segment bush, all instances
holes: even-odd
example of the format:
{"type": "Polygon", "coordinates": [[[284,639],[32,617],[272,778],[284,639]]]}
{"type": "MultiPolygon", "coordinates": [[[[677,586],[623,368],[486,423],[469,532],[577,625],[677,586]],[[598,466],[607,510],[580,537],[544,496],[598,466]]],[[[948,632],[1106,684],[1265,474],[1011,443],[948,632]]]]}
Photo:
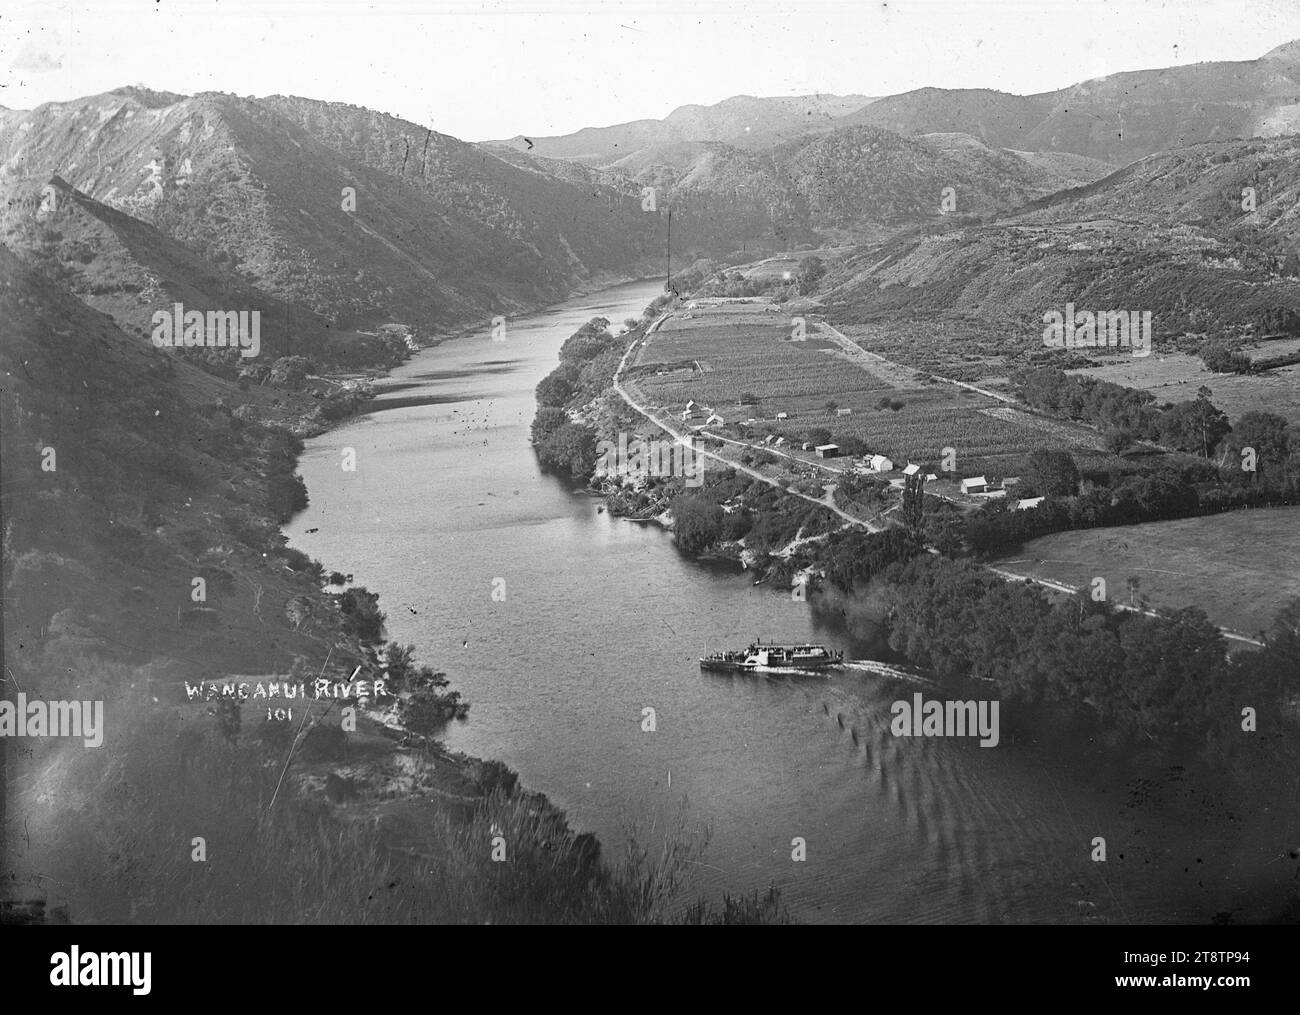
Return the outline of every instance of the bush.
{"type": "Polygon", "coordinates": [[[417,679],[421,683],[399,707],[400,722],[409,731],[418,736],[429,738],[439,732],[453,719],[464,719],[470,706],[461,700],[459,692],[445,690],[449,682],[443,673],[434,673],[429,667],[422,667],[417,679]]]}
{"type": "Polygon", "coordinates": [[[280,474],[272,476],[268,484],[268,508],[281,524],[287,522],[297,513],[307,507],[309,501],[305,484],[301,476],[280,474]]]}
{"type": "Polygon", "coordinates": [[[371,593],[362,586],[344,591],[338,598],[340,610],[344,619],[344,631],[358,638],[362,643],[376,643],[381,639],[385,615],[378,607],[378,596],[371,593]]]}

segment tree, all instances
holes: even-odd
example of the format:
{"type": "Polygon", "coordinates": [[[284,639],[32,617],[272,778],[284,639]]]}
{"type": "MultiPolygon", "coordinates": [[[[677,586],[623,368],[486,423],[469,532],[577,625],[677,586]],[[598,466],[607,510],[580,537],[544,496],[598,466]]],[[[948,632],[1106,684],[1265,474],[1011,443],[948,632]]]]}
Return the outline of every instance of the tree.
{"type": "Polygon", "coordinates": [[[1243,460],[1242,451],[1246,448],[1253,449],[1255,472],[1266,480],[1278,479],[1284,475],[1291,455],[1291,446],[1288,419],[1274,414],[1253,409],[1240,417],[1225,443],[1229,467],[1240,471],[1243,460]]]}
{"type": "Polygon", "coordinates": [[[465,718],[469,709],[468,703],[462,701],[459,692],[446,690],[450,682],[445,673],[435,672],[428,666],[423,666],[409,678],[410,692],[409,697],[401,703],[399,710],[401,721],[408,731],[422,737],[430,737],[441,729],[451,719],[465,718]]]}
{"type": "Polygon", "coordinates": [[[831,443],[832,435],[828,429],[821,427],[816,427],[807,431],[806,439],[815,446],[819,446],[831,443]]]}
{"type": "Polygon", "coordinates": [[[1133,444],[1133,434],[1128,430],[1121,427],[1107,429],[1104,435],[1104,443],[1106,448],[1114,454],[1119,454],[1133,444]]]}
{"type": "Polygon", "coordinates": [[[923,494],[924,476],[918,472],[906,477],[903,494],[902,509],[904,524],[910,536],[919,543],[923,541],[924,533],[924,499],[923,494]]]}
{"type": "Polygon", "coordinates": [[[567,472],[575,478],[586,479],[591,476],[596,464],[596,436],[594,430],[582,424],[567,422],[562,424],[536,444],[538,458],[543,467],[567,472]]]}
{"type": "Polygon", "coordinates": [[[574,379],[562,365],[537,384],[536,395],[539,405],[546,407],[564,407],[575,391],[574,379]]]}
{"type": "Polygon", "coordinates": [[[378,595],[369,592],[365,587],[358,586],[340,593],[338,600],[339,607],[344,619],[344,630],[356,636],[361,642],[373,644],[381,640],[385,615],[378,607],[378,595]]]}
{"type": "Polygon", "coordinates": [[[1208,459],[1211,452],[1231,430],[1227,417],[1209,401],[1210,390],[1202,385],[1195,400],[1174,405],[1160,416],[1158,426],[1161,441],[1179,450],[1197,454],[1208,459]]]}
{"type": "Polygon", "coordinates": [[[802,260],[795,279],[800,295],[807,295],[814,291],[819,281],[826,273],[825,265],[819,257],[813,256],[802,260]]]}
{"type": "Polygon", "coordinates": [[[1053,449],[1038,449],[1030,453],[1023,477],[1024,484],[1038,494],[1048,496],[1071,496],[1077,492],[1080,475],[1074,459],[1066,452],[1053,449]]]}
{"type": "Polygon", "coordinates": [[[719,505],[710,503],[695,495],[683,494],[674,498],[671,505],[674,532],[677,543],[682,552],[692,556],[699,554],[717,541],[722,530],[724,514],[719,505]]]}
{"type": "Polygon", "coordinates": [[[535,416],[531,426],[532,439],[535,444],[554,433],[561,426],[570,421],[567,414],[563,409],[551,406],[541,406],[535,416]]]}
{"type": "Polygon", "coordinates": [[[1250,356],[1233,349],[1224,342],[1207,342],[1200,351],[1200,356],[1207,370],[1220,373],[1251,373],[1253,364],[1250,356]]]}

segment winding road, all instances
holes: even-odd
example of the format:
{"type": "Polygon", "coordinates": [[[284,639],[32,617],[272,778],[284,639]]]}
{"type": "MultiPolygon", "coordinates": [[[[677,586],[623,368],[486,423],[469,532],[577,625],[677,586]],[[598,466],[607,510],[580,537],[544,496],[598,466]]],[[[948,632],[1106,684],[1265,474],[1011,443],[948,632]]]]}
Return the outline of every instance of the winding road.
{"type": "MultiPolygon", "coordinates": [[[[818,499],[786,487],[779,482],[749,467],[693,445],[691,439],[700,436],[694,433],[686,436],[655,415],[650,409],[633,398],[622,384],[622,374],[633,351],[647,343],[660,326],[673,315],[673,311],[666,311],[647,328],[644,336],[630,343],[619,363],[613,378],[613,388],[629,407],[674,438],[674,442],[694,449],[695,453],[711,458],[784,492],[830,510],[849,523],[865,528],[870,532],[881,532],[887,527],[852,516],[833,504],[834,485],[828,487],[823,497],[818,499]]],[[[1013,572],[987,565],[982,565],[991,573],[1007,581],[1030,581],[1057,592],[1076,595],[1082,590],[1066,583],[1013,572]]],[[[901,369],[901,365],[862,349],[824,322],[818,322],[853,359],[857,354],[875,359],[892,368],[901,369]]],[[[1023,409],[1014,399],[966,383],[944,378],[937,378],[1012,405],[1023,409]]],[[[1217,628],[1226,639],[1261,647],[1265,643],[1223,627],[1217,628]]],[[[1154,617],[1162,615],[1156,611],[1112,602],[1115,608],[1154,617]]],[[[704,437],[756,450],[773,451],[705,432],[704,437]]],[[[812,464],[777,451],[775,452],[803,465],[814,464],[828,471],[843,472],[814,462],[812,464]]],[[[928,546],[926,551],[937,555],[939,550],[928,546]]]]}

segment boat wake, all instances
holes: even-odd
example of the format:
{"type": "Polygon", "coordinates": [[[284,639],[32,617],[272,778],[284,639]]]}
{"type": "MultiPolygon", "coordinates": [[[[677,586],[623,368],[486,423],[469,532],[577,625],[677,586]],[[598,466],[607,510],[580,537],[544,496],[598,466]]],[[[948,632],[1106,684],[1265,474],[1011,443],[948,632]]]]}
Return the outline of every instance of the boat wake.
{"type": "Polygon", "coordinates": [[[846,660],[840,668],[844,670],[856,670],[880,676],[931,686],[939,686],[938,681],[913,671],[870,659],[846,660]]]}

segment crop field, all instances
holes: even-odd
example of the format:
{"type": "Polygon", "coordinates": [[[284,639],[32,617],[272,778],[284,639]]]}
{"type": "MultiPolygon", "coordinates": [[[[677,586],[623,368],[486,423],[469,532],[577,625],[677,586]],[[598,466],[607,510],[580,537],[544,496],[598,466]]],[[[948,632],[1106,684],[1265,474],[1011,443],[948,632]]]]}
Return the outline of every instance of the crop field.
{"type": "MultiPolygon", "coordinates": [[[[1203,385],[1211,389],[1211,401],[1235,421],[1242,413],[1252,410],[1267,411],[1286,418],[1293,423],[1300,423],[1300,365],[1281,367],[1256,375],[1217,374],[1206,370],[1199,357],[1182,352],[1144,357],[1121,357],[1103,366],[1069,372],[1148,391],[1160,402],[1177,403],[1194,399],[1198,388],[1203,385]]],[[[1270,342],[1248,350],[1253,356],[1281,354],[1289,345],[1282,342],[1270,342]]]]}
{"type": "Polygon", "coordinates": [[[814,405],[820,408],[830,398],[845,406],[876,401],[894,390],[887,383],[861,370],[846,374],[845,364],[829,354],[832,344],[818,340],[790,341],[790,327],[782,317],[779,323],[706,323],[699,321],[670,322],[654,336],[635,366],[657,363],[691,365],[653,376],[637,371],[637,384],[649,397],[663,404],[684,405],[689,398],[718,409],[737,406],[741,395],[749,391],[763,398],[763,410],[774,413],[814,405]]]}
{"type": "Polygon", "coordinates": [[[868,350],[917,370],[982,385],[991,376],[1006,376],[1009,362],[1024,350],[1024,337],[995,329],[987,323],[955,316],[949,319],[914,321],[903,319],[882,323],[842,323],[829,314],[829,321],[844,335],[868,350]]]}
{"type": "Polygon", "coordinates": [[[712,408],[729,424],[755,417],[759,430],[800,438],[812,427],[828,429],[836,440],[859,437],[873,453],[883,453],[899,461],[935,462],[947,446],[957,451],[958,468],[988,469],[1004,474],[1018,468],[1018,460],[1035,448],[1063,448],[1085,455],[1095,451],[1098,442],[1090,432],[1055,424],[1021,413],[985,396],[941,382],[916,380],[910,371],[850,361],[832,341],[815,338],[810,326],[807,340],[792,340],[789,318],[763,310],[760,304],[691,308],[666,323],[639,354],[630,378],[648,403],[678,412],[690,400],[712,408]],[[739,404],[742,394],[758,395],[757,404],[739,404]],[[828,401],[852,413],[842,416],[827,408],[828,401]],[[775,419],[782,412],[790,414],[788,421],[775,419]]]}
{"type": "Polygon", "coordinates": [[[1238,511],[1205,517],[1057,533],[1029,541],[1020,552],[1011,553],[994,563],[1009,570],[1085,587],[1097,576],[1106,578],[1110,600],[1129,602],[1126,584],[1130,576],[1139,579],[1138,596],[1146,596],[1153,607],[1199,605],[1213,621],[1248,635],[1267,628],[1277,610],[1292,596],[1300,596],[1300,574],[1293,568],[1279,567],[1279,562],[1300,559],[1300,507],[1238,511]]]}

